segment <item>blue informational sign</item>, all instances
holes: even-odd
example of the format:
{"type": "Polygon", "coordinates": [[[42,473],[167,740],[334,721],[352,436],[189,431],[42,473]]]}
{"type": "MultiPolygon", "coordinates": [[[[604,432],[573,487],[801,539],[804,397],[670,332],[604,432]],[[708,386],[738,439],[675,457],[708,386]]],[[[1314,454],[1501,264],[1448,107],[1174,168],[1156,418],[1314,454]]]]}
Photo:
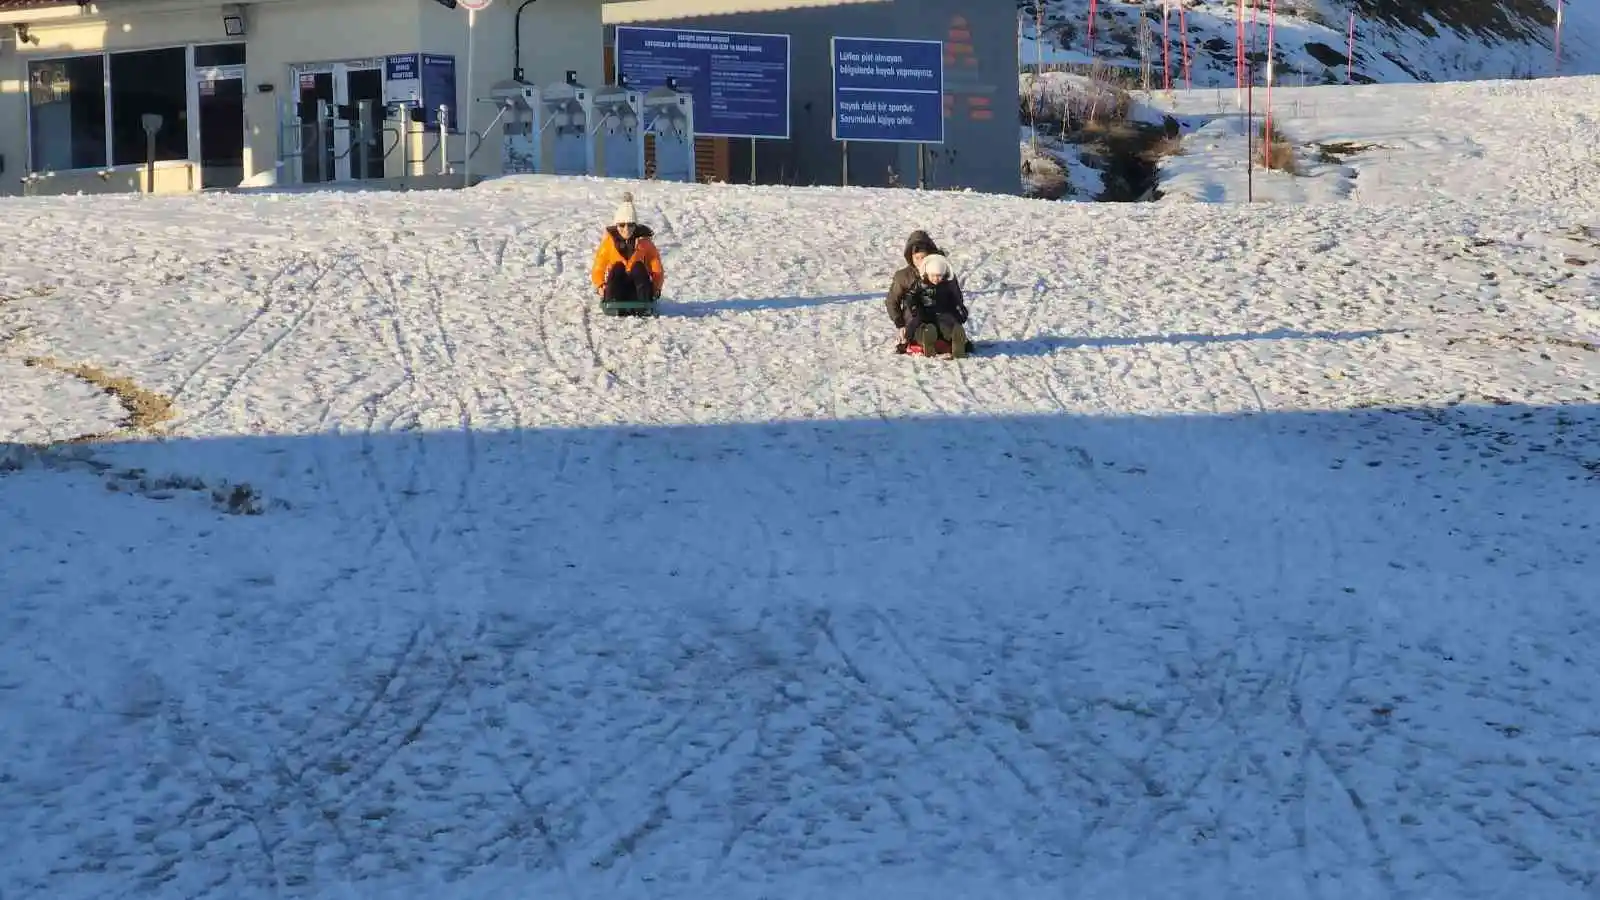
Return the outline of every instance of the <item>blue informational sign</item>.
{"type": "Polygon", "coordinates": [[[429,54],[420,54],[422,98],[425,125],[435,129],[439,123],[439,106],[449,107],[447,124],[451,132],[458,132],[463,119],[458,106],[455,57],[451,55],[429,54]]]}
{"type": "Polygon", "coordinates": [[[668,78],[675,78],[678,88],[691,94],[696,135],[738,138],[785,139],[790,137],[790,37],[786,35],[617,26],[614,58],[617,72],[631,88],[646,92],[665,85],[668,78]]]}
{"type": "Polygon", "coordinates": [[[944,143],[944,46],[942,41],[844,37],[832,38],[833,99],[833,137],[839,141],[938,144],[944,143]]]}

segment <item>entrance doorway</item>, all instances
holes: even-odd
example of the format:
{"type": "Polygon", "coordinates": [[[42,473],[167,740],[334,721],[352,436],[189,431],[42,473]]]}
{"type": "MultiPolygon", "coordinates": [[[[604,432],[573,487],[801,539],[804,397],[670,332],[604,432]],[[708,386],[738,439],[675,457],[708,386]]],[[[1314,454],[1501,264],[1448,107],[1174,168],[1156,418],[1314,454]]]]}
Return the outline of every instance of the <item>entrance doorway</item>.
{"type": "Polygon", "coordinates": [[[359,112],[364,101],[368,103],[369,117],[360,130],[352,133],[359,136],[361,145],[351,150],[351,177],[372,179],[384,177],[385,159],[383,134],[384,116],[382,71],[378,68],[346,70],[348,101],[352,111],[359,112]]]}
{"type": "Polygon", "coordinates": [[[201,167],[201,188],[236,187],[244,178],[245,123],[244,100],[244,66],[224,66],[198,70],[195,74],[197,105],[199,162],[201,167]]]}
{"type": "Polygon", "coordinates": [[[292,66],[297,88],[297,111],[300,122],[300,166],[302,183],[319,183],[384,177],[384,159],[382,87],[382,69],[379,60],[353,60],[337,63],[292,66]],[[370,115],[365,124],[358,121],[362,101],[367,101],[370,115]]]}

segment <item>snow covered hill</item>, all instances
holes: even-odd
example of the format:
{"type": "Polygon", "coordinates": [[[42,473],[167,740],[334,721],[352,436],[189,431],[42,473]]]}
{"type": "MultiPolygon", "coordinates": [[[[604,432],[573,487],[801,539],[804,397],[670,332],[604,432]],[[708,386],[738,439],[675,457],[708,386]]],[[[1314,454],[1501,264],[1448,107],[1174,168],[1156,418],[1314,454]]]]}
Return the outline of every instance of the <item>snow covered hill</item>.
{"type": "MultiPolygon", "coordinates": [[[[1558,73],[1555,52],[1555,0],[1279,0],[1275,37],[1278,83],[1295,85],[1345,82],[1351,12],[1356,20],[1354,81],[1379,83],[1539,77],[1558,73]]],[[[1164,26],[1161,0],[1097,0],[1093,47],[1088,29],[1090,0],[1018,0],[1022,65],[1101,62],[1140,70],[1148,62],[1152,87],[1164,88],[1163,61],[1168,59],[1173,87],[1234,86],[1239,3],[1234,0],[1194,0],[1173,4],[1164,26]],[[1184,67],[1184,26],[1189,37],[1187,79],[1184,67]]],[[[1560,75],[1600,74],[1600,9],[1592,2],[1569,2],[1564,13],[1560,75]]],[[[1246,4],[1247,45],[1263,54],[1268,36],[1268,4],[1262,0],[1259,13],[1246,4]]]]}
{"type": "MultiPolygon", "coordinates": [[[[1600,619],[1594,602],[1600,480],[1600,183],[1543,189],[1496,150],[1537,122],[1498,115],[1485,85],[1484,118],[1458,139],[1482,150],[1384,203],[1074,205],[957,193],[637,184],[541,177],[500,179],[467,192],[0,199],[0,275],[0,897],[645,899],[968,898],[1591,898],[1599,882],[1600,619]],[[969,294],[981,356],[963,361],[895,357],[880,299],[908,231],[920,226],[947,244],[969,294]],[[608,320],[592,313],[587,269],[597,229],[626,187],[661,238],[670,298],[659,320],[608,320]]],[[[1538,134],[1558,136],[1589,108],[1582,97],[1538,134]]]]}
{"type": "Polygon", "coordinates": [[[1444,196],[1463,202],[1569,203],[1600,191],[1600,77],[1420,85],[1283,88],[1273,92],[1272,139],[1286,150],[1274,156],[1275,170],[1261,168],[1264,113],[1258,109],[1250,136],[1232,91],[1192,91],[1148,100],[1155,111],[1177,117],[1185,126],[1178,152],[1162,158],[1157,189],[1168,202],[1244,202],[1250,194],[1249,178],[1257,201],[1407,203],[1444,196]]]}

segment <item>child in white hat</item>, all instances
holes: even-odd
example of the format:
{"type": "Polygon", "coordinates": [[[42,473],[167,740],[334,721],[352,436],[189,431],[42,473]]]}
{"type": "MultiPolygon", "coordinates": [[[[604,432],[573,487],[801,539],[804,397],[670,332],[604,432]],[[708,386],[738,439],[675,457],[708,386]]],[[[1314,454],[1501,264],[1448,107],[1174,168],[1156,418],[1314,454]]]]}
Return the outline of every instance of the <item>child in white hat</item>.
{"type": "Polygon", "coordinates": [[[922,258],[919,266],[920,278],[914,288],[905,292],[902,299],[907,338],[919,347],[924,355],[932,356],[938,351],[938,342],[942,340],[948,342],[950,355],[954,358],[966,357],[969,343],[964,328],[969,316],[960,286],[948,258],[938,253],[930,253],[922,258]]]}

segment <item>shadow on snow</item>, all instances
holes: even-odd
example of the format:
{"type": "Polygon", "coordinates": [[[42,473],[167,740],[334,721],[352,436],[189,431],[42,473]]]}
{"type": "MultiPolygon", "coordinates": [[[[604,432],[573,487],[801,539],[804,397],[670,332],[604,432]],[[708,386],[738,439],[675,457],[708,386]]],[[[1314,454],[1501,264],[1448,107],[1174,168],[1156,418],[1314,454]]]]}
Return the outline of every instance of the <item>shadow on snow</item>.
{"type": "Polygon", "coordinates": [[[1347,331],[1307,331],[1291,329],[1275,329],[1270,331],[1220,334],[1198,333],[1178,333],[1126,336],[1075,336],[1045,335],[1013,340],[986,340],[980,335],[975,337],[982,354],[988,356],[1042,356],[1066,349],[1104,348],[1159,344],[1173,345],[1288,340],[1342,342],[1353,342],[1391,334],[1404,333],[1405,329],[1382,329],[1347,331]]]}
{"type": "Polygon", "coordinates": [[[124,887],[202,897],[288,895],[397,872],[473,873],[506,866],[553,889],[572,873],[600,873],[601,888],[643,883],[732,896],[782,870],[851,880],[865,873],[1013,872],[1058,885],[1092,876],[1100,896],[1147,895],[1159,871],[1186,885],[1229,876],[1238,847],[1194,838],[1232,808],[1260,833],[1290,834],[1307,807],[1371,822],[1369,840],[1394,847],[1415,819],[1451,841],[1451,856],[1394,851],[1379,870],[1354,842],[1283,856],[1273,896],[1303,898],[1313,883],[1348,896],[1380,883],[1441,884],[1465,899],[1512,885],[1531,897],[1580,897],[1587,864],[1545,827],[1507,844],[1496,823],[1525,814],[1514,794],[1530,791],[1590,849],[1597,840],[1594,754],[1573,729],[1600,727],[1595,578],[1600,515],[1600,415],[1594,407],[1501,406],[1210,417],[1020,417],[229,438],[13,452],[0,483],[0,690],[10,717],[0,732],[0,891],[67,897],[124,887]],[[1456,747],[1474,759],[1417,771],[1427,790],[1386,790],[1401,769],[1456,747]],[[92,850],[93,868],[56,862],[92,850]],[[1307,758],[1334,775],[1306,779],[1307,758]]]}
{"type": "MultiPolygon", "coordinates": [[[[886,291],[835,295],[809,296],[780,296],[756,298],[737,298],[698,300],[665,299],[658,306],[660,316],[687,317],[703,316],[719,312],[750,312],[770,310],[788,310],[850,304],[870,300],[883,301],[887,295],[886,291]]],[[[1017,288],[1003,285],[995,287],[964,292],[969,299],[1002,293],[1017,288]]]]}

